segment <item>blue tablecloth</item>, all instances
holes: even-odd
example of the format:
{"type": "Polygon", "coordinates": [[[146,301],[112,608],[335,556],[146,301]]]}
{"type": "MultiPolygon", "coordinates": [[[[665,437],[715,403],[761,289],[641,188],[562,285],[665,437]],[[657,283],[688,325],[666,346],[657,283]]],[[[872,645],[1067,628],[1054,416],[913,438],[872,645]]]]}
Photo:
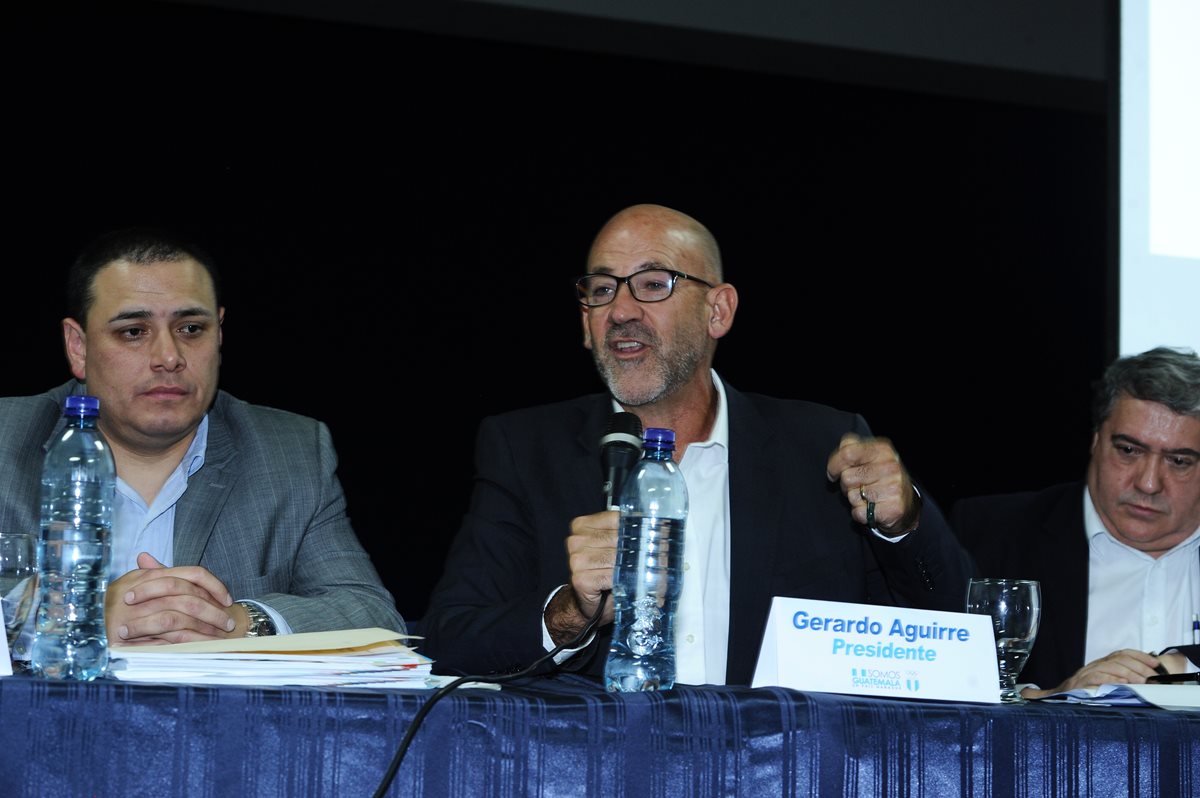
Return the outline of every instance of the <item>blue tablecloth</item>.
{"type": "MultiPolygon", "coordinates": [[[[680,687],[666,693],[611,695],[581,677],[562,676],[507,685],[500,691],[470,689],[453,692],[431,708],[387,793],[393,796],[885,796],[1192,796],[1200,795],[1200,713],[1147,708],[1033,704],[1024,706],[974,705],[844,696],[772,688],[680,687]]],[[[372,796],[427,691],[350,691],[137,685],[106,680],[89,684],[62,684],[18,676],[0,680],[0,796],[220,796],[372,796]]]]}

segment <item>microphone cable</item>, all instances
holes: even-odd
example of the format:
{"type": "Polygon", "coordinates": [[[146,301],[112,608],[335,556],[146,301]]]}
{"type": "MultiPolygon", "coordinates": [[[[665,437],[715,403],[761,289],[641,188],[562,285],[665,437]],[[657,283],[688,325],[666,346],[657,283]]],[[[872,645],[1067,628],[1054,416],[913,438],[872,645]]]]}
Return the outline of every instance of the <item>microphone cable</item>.
{"type": "Polygon", "coordinates": [[[438,689],[415,715],[399,745],[379,786],[373,794],[373,798],[383,798],[389,788],[410,745],[419,727],[434,705],[442,698],[463,684],[469,682],[492,683],[501,683],[528,676],[538,669],[542,664],[556,656],[564,650],[577,647],[592,633],[598,624],[610,590],[603,590],[596,610],[582,630],[571,640],[558,646],[535,661],[522,671],[510,674],[474,676],[470,675],[460,677],[438,689]]]}

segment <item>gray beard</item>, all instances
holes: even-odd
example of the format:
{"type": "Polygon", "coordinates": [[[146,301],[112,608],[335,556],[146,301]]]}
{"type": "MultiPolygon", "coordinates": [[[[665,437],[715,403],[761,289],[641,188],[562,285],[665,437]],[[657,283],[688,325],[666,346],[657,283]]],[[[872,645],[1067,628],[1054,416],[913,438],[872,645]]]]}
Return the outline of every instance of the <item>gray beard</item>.
{"type": "Polygon", "coordinates": [[[685,345],[674,351],[655,350],[662,353],[649,367],[654,369],[657,378],[649,385],[640,389],[624,385],[624,373],[647,368],[647,363],[626,364],[607,358],[608,348],[592,350],[593,358],[600,376],[615,399],[621,404],[628,407],[639,407],[655,403],[673,394],[689,381],[703,360],[704,354],[701,348],[685,345]]]}

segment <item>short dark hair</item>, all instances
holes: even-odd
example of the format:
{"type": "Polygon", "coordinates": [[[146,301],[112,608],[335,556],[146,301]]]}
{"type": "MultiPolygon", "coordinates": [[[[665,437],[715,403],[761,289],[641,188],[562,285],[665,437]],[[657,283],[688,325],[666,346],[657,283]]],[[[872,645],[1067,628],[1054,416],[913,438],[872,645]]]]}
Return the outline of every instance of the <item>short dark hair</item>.
{"type": "Polygon", "coordinates": [[[66,302],[67,316],[86,325],[86,316],[95,300],[94,281],[97,273],[107,265],[122,260],[140,264],[159,262],[177,262],[190,258],[200,264],[209,273],[217,306],[221,306],[219,274],[213,259],[197,245],[165,229],[150,227],[129,227],[105,233],[94,239],[83,248],[68,270],[66,302]]]}
{"type": "Polygon", "coordinates": [[[1111,413],[1122,394],[1135,399],[1163,404],[1176,414],[1200,418],[1200,359],[1194,351],[1182,348],[1157,347],[1142,353],[1119,358],[1107,368],[1101,380],[1096,383],[1093,410],[1094,429],[1098,430],[1111,413]]]}

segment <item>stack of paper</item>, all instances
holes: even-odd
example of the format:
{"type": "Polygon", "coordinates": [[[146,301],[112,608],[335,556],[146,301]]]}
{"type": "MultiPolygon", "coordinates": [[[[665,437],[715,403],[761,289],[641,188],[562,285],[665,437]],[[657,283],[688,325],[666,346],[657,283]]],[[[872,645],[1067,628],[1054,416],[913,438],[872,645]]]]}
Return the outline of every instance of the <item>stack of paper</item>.
{"type": "Polygon", "coordinates": [[[208,641],[152,646],[112,647],[109,676],[125,681],[182,684],[268,686],[313,686],[422,689],[439,686],[441,680],[430,678],[431,660],[400,642],[409,636],[381,628],[362,629],[208,641]]]}

